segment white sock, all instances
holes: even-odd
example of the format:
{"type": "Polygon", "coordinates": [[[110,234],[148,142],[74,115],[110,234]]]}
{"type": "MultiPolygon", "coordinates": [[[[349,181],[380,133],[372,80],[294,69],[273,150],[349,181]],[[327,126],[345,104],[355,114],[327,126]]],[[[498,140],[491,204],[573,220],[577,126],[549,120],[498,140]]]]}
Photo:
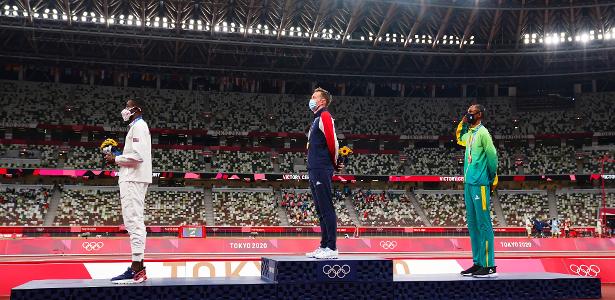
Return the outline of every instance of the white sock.
{"type": "Polygon", "coordinates": [[[136,261],[139,262],[143,260],[144,260],[144,253],[132,253],[132,261],[136,261]]]}

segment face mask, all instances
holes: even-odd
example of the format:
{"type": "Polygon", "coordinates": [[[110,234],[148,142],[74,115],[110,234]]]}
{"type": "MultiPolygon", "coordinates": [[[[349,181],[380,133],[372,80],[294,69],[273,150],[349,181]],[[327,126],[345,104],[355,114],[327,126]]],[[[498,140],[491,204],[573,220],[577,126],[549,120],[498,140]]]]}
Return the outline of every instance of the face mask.
{"type": "Polygon", "coordinates": [[[121,111],[122,120],[123,119],[126,123],[134,113],[131,112],[130,109],[126,108],[121,111]]]}
{"type": "Polygon", "coordinates": [[[476,120],[475,115],[477,114],[466,113],[466,115],[465,116],[469,124],[474,124],[476,120]]]}
{"type": "Polygon", "coordinates": [[[310,110],[314,112],[316,110],[317,106],[317,101],[314,99],[310,99],[309,102],[309,106],[310,110]]]}

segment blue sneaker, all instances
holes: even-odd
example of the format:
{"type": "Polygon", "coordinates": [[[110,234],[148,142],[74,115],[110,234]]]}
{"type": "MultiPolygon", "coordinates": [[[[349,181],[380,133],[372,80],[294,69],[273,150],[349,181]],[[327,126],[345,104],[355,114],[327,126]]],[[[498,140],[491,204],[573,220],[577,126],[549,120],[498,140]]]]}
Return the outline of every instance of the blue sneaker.
{"type": "Polygon", "coordinates": [[[111,282],[115,284],[132,284],[144,282],[147,278],[145,268],[139,272],[135,272],[132,268],[128,267],[128,269],[122,274],[111,279],[111,282]]]}

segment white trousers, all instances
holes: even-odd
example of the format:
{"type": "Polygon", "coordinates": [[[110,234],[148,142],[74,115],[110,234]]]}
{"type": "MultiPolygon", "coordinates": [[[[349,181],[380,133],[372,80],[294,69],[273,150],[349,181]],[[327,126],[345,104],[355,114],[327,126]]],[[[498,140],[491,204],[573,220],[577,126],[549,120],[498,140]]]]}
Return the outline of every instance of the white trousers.
{"type": "Polygon", "coordinates": [[[144,222],[144,203],[148,185],[148,183],[138,182],[127,181],[119,183],[120,193],[120,198],[122,209],[122,213],[124,224],[129,235],[131,247],[132,257],[132,261],[139,261],[143,260],[144,256],[146,237],[146,228],[144,222]]]}

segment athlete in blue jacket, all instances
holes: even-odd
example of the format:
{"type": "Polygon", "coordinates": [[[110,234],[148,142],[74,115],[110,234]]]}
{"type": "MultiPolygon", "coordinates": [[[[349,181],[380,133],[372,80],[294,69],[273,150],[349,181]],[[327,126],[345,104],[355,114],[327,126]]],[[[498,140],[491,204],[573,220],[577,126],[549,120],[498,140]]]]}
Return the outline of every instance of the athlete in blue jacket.
{"type": "Polygon", "coordinates": [[[321,242],[319,247],[313,252],[306,253],[306,256],[321,259],[332,259],[337,258],[338,254],[336,243],[337,218],[332,200],[332,177],[335,170],[339,170],[342,166],[337,163],[337,157],[339,145],[336,136],[333,119],[327,108],[331,102],[332,98],[329,92],[321,88],[315,89],[309,102],[309,108],[314,114],[314,118],[308,134],[308,147],[307,167],[310,187],[312,194],[321,229],[321,242]]]}

